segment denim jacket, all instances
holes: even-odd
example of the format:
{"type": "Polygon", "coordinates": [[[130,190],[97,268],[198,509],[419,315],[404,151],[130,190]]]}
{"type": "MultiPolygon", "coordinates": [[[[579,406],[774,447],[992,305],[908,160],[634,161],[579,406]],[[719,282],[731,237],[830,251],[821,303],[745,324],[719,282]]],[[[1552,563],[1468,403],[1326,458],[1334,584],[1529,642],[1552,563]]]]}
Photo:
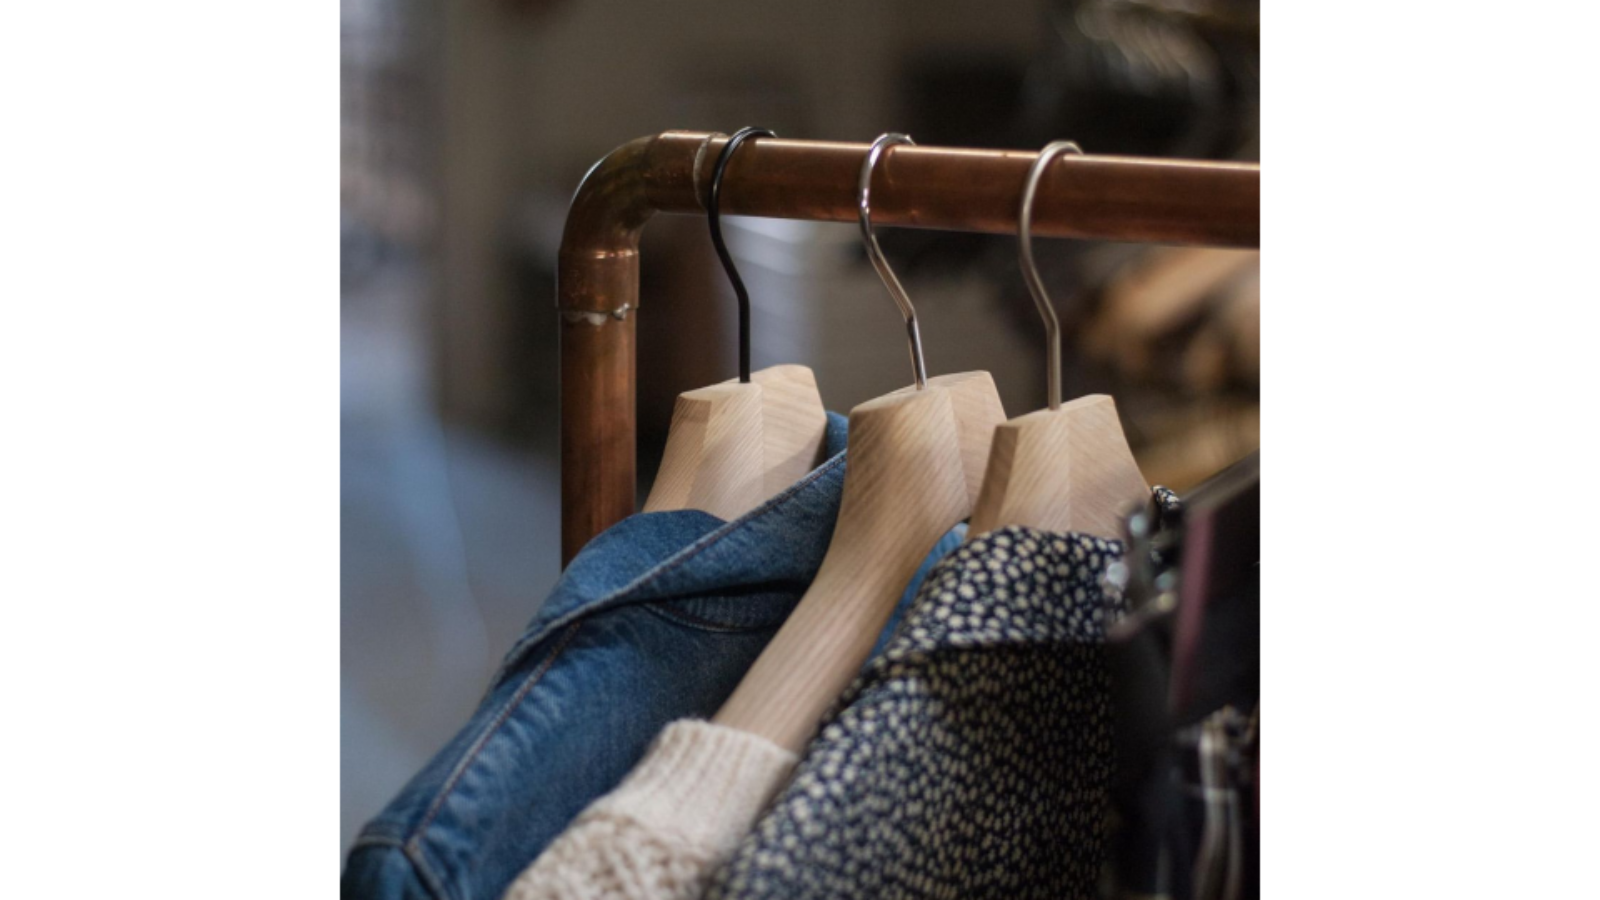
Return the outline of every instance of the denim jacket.
{"type": "MultiPolygon", "coordinates": [[[[811,582],[830,541],[843,489],[846,419],[829,414],[828,461],[766,504],[731,523],[693,510],[633,515],[596,537],[571,563],[546,603],[511,650],[472,719],[358,836],[342,878],[342,896],[388,900],[498,900],[505,888],[585,806],[620,783],[664,726],[683,717],[710,717],[722,705],[811,582]]],[[[961,540],[954,531],[937,545],[923,571],[961,540]]],[[[921,571],[902,603],[915,594],[921,571]]]]}

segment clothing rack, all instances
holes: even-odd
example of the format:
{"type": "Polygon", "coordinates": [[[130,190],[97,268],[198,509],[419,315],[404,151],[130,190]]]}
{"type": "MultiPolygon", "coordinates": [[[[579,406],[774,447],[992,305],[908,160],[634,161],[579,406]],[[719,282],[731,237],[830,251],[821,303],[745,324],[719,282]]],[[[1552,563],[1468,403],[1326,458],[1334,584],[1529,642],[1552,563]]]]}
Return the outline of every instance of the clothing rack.
{"type": "MultiPolygon", "coordinates": [[[[654,212],[703,214],[706,189],[726,136],[702,132],[670,131],[629,141],[598,162],[587,174],[571,202],[558,261],[558,307],[561,313],[561,487],[563,567],[593,536],[635,511],[636,425],[635,313],[638,308],[638,237],[654,212]]],[[[1259,165],[1084,155],[1061,158],[1039,185],[1032,230],[1038,236],[1244,248],[1259,247],[1259,165]]],[[[1036,152],[898,146],[880,161],[872,192],[873,224],[1014,235],[1023,183],[1036,152]]],[[[833,222],[856,222],[858,175],[869,144],[763,138],[746,142],[728,163],[722,184],[722,213],[833,222]]]]}

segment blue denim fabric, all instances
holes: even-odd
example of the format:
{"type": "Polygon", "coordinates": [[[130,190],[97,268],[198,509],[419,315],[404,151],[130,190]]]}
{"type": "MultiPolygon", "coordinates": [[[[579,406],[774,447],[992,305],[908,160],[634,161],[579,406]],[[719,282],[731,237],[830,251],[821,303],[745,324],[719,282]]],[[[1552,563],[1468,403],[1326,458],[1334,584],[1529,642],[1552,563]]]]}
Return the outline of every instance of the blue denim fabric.
{"type": "Polygon", "coordinates": [[[968,524],[959,522],[937,542],[911,579],[908,587],[890,616],[863,666],[864,668],[882,653],[915,598],[919,588],[930,570],[947,555],[962,545],[968,531],[968,524]]]}
{"type": "MultiPolygon", "coordinates": [[[[509,884],[586,805],[618,784],[665,725],[682,717],[710,717],[723,703],[809,585],[829,544],[841,497],[847,421],[829,413],[827,462],[765,505],[730,524],[698,510],[633,515],[599,535],[573,560],[544,606],[512,649],[473,718],[358,836],[343,873],[341,896],[377,900],[497,900],[509,884]]],[[[894,618],[909,604],[929,567],[961,540],[945,537],[908,587],[894,618]]]]}

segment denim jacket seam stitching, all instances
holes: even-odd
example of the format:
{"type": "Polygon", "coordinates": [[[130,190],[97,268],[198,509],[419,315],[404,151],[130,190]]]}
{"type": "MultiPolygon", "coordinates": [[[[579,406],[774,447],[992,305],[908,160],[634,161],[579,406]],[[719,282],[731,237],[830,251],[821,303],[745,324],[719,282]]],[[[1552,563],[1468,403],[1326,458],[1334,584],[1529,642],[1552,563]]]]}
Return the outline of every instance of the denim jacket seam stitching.
{"type": "MultiPolygon", "coordinates": [[[[600,597],[585,610],[580,610],[553,623],[545,633],[561,628],[567,629],[547,659],[507,703],[453,771],[420,822],[408,838],[357,839],[356,844],[398,846],[430,893],[438,900],[450,900],[448,893],[433,871],[420,845],[421,838],[461,779],[476,760],[484,747],[558,659],[589,613],[596,612],[595,606],[612,603],[679,568],[736,531],[748,525],[749,515],[722,526],[621,587],[600,597]]],[[[797,498],[800,492],[845,463],[842,452],[763,505],[756,514],[777,512],[797,498]]],[[[674,616],[647,606],[648,610],[667,618],[674,616]]],[[[709,629],[732,631],[737,629],[705,625],[709,629]]],[[[519,658],[527,649],[522,647],[515,653],[519,658]]],[[[516,664],[513,658],[506,668],[516,664]]]]}
{"type": "Polygon", "coordinates": [[[403,847],[405,841],[401,838],[387,835],[362,833],[351,844],[351,850],[363,847],[403,847]]]}
{"type": "Polygon", "coordinates": [[[422,885],[435,900],[453,900],[449,892],[439,880],[428,863],[420,848],[409,844],[401,848],[403,853],[414,869],[422,885]]]}
{"type": "Polygon", "coordinates": [[[420,849],[420,840],[460,780],[476,761],[486,744],[495,736],[506,721],[553,665],[580,628],[582,623],[578,622],[571,625],[536,672],[530,676],[500,711],[452,772],[420,822],[405,841],[404,848],[414,864],[427,868],[420,849]]]}
{"type": "Polygon", "coordinates": [[[714,633],[743,633],[771,627],[781,621],[781,617],[778,622],[735,625],[729,625],[690,615],[666,610],[657,605],[645,605],[644,609],[649,612],[676,624],[714,633]]]}
{"type": "MultiPolygon", "coordinates": [[[[779,495],[766,502],[761,508],[737,520],[727,523],[643,573],[625,585],[589,602],[586,607],[568,614],[549,624],[543,631],[545,635],[583,617],[605,611],[602,607],[641,589],[653,581],[680,567],[735,531],[748,525],[747,518],[758,513],[774,512],[795,499],[799,492],[823,477],[832,470],[843,465],[845,461],[842,452],[817,468],[779,495]]],[[[539,642],[536,638],[509,652],[503,669],[514,665],[527,648],[539,642]]]]}

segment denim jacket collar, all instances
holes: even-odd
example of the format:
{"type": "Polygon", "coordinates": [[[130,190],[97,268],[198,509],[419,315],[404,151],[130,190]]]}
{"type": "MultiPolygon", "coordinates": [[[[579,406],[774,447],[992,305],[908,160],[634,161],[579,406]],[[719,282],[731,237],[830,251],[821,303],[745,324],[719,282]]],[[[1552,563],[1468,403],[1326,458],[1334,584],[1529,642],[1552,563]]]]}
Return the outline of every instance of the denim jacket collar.
{"type": "Polygon", "coordinates": [[[699,510],[641,513],[628,517],[596,537],[573,559],[542,608],[504,659],[503,668],[513,667],[526,652],[556,630],[578,618],[621,605],[739,589],[758,590],[767,585],[809,581],[828,546],[842,491],[848,419],[829,411],[826,432],[826,461],[788,489],[731,523],[699,510]]]}

